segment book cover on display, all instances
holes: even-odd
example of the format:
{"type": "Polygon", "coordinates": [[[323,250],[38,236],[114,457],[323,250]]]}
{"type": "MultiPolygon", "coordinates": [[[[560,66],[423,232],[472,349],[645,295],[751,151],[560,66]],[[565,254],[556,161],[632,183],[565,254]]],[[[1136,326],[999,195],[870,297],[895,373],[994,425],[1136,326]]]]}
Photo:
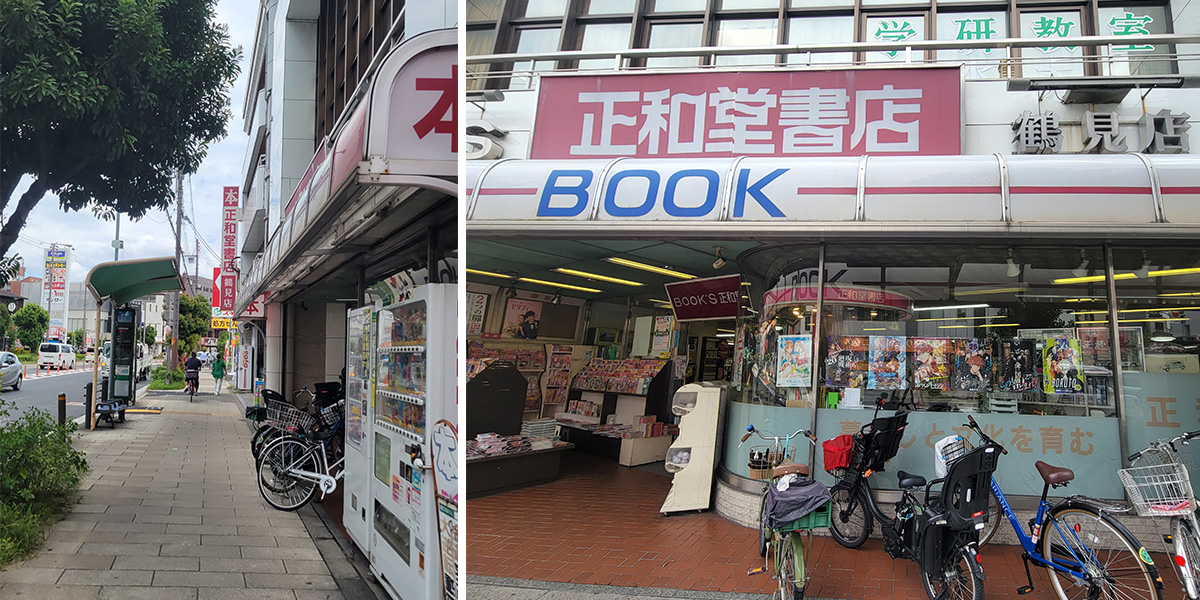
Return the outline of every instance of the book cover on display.
{"type": "Polygon", "coordinates": [[[778,360],[777,385],[781,387],[810,387],[812,383],[812,368],[811,361],[812,335],[790,335],[788,336],[779,336],[778,345],[778,360]]]}
{"type": "Polygon", "coordinates": [[[902,336],[870,336],[869,341],[870,347],[868,359],[868,389],[904,389],[906,385],[906,338],[902,336]]]}
{"type": "Polygon", "coordinates": [[[511,298],[507,300],[504,319],[501,330],[502,337],[522,339],[537,339],[543,303],[539,301],[511,298]]]}
{"type": "MultiPolygon", "coordinates": [[[[1083,364],[1089,366],[1098,366],[1110,369],[1112,360],[1107,327],[1088,327],[1075,329],[1083,355],[1083,364]]],[[[1121,359],[1123,371],[1145,371],[1145,357],[1142,329],[1135,327],[1121,327],[1118,331],[1121,347],[1121,359]]]]}
{"type": "Polygon", "coordinates": [[[1042,391],[1046,394],[1071,394],[1083,392],[1084,387],[1082,353],[1078,339],[1070,338],[1055,338],[1046,340],[1042,354],[1043,362],[1043,386],[1042,391]]]}
{"type": "Polygon", "coordinates": [[[751,369],[763,386],[770,387],[774,385],[775,367],[775,346],[774,341],[777,336],[775,328],[776,319],[772,318],[760,323],[757,332],[757,343],[759,351],[756,362],[752,365],[751,369]]]}
{"type": "Polygon", "coordinates": [[[825,383],[826,387],[851,388],[860,388],[865,387],[868,368],[868,337],[834,336],[828,336],[828,351],[825,361],[825,370],[826,374],[825,383]]]}
{"type": "Polygon", "coordinates": [[[986,391],[991,387],[993,365],[989,339],[961,339],[955,341],[953,389],[961,391],[986,391]]]}
{"type": "Polygon", "coordinates": [[[1017,338],[1012,338],[999,341],[997,349],[996,377],[1001,391],[1010,392],[1022,392],[1038,389],[1038,383],[1036,343],[1033,339],[1017,338]]]}
{"type": "Polygon", "coordinates": [[[913,386],[918,389],[943,390],[949,390],[950,372],[951,340],[944,338],[909,338],[908,347],[911,364],[913,386]]]}

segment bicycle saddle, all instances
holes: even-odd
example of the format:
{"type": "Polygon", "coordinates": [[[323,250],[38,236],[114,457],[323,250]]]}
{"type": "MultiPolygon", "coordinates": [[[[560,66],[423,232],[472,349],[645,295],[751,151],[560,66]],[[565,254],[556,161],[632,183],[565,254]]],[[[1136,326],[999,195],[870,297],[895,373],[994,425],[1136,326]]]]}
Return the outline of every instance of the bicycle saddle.
{"type": "Polygon", "coordinates": [[[899,486],[902,488],[919,487],[925,486],[927,482],[924,476],[910,474],[900,469],[897,473],[899,481],[899,486]]]}
{"type": "Polygon", "coordinates": [[[808,477],[810,472],[808,465],[789,463],[778,465],[773,470],[773,478],[781,477],[785,475],[794,473],[803,477],[808,477]]]}
{"type": "Polygon", "coordinates": [[[1056,467],[1048,464],[1042,461],[1038,461],[1034,464],[1045,482],[1050,485],[1055,485],[1068,482],[1074,479],[1074,474],[1072,470],[1068,468],[1056,467]]]}

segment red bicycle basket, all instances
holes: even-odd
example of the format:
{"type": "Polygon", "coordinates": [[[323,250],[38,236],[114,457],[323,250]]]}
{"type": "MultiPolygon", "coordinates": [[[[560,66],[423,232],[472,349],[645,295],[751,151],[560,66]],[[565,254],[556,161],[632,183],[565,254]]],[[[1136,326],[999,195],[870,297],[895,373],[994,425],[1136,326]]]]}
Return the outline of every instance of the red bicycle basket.
{"type": "Polygon", "coordinates": [[[847,468],[850,464],[854,446],[853,436],[848,434],[838,436],[822,443],[824,463],[824,468],[827,472],[834,469],[847,468]]]}

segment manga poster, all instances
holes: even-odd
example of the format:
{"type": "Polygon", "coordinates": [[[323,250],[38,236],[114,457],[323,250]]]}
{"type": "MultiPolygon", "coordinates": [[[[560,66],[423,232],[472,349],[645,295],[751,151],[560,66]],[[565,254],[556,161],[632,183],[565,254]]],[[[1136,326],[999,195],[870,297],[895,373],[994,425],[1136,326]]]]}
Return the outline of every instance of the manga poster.
{"type": "Polygon", "coordinates": [[[849,388],[864,388],[867,378],[868,348],[868,337],[855,337],[829,336],[827,354],[825,360],[825,383],[826,387],[849,388]]]}
{"type": "Polygon", "coordinates": [[[952,340],[944,338],[909,338],[908,347],[911,365],[913,386],[917,389],[948,390],[950,381],[950,361],[952,354],[952,340]]]}
{"type": "Polygon", "coordinates": [[[962,391],[985,391],[990,388],[993,372],[992,356],[989,341],[985,339],[960,339],[955,341],[954,370],[952,389],[962,391]]]}
{"type": "Polygon", "coordinates": [[[810,387],[812,383],[812,366],[811,361],[812,335],[789,335],[787,336],[779,336],[778,347],[778,360],[777,387],[810,387]]]}
{"type": "Polygon", "coordinates": [[[1036,343],[1033,339],[1015,338],[999,341],[997,352],[997,378],[1000,390],[1007,392],[1022,392],[1037,389],[1038,385],[1038,377],[1036,359],[1036,343]]]}
{"type": "Polygon", "coordinates": [[[774,352],[775,348],[774,339],[777,335],[775,329],[776,318],[764,320],[758,327],[757,338],[759,352],[756,363],[753,367],[754,372],[762,385],[769,387],[774,386],[775,364],[774,352]]]}
{"type": "Polygon", "coordinates": [[[868,389],[906,389],[906,338],[902,336],[870,336],[869,340],[868,389]]]}
{"type": "MultiPolygon", "coordinates": [[[[1108,331],[1107,327],[1082,327],[1075,330],[1083,355],[1083,364],[1090,366],[1098,366],[1106,368],[1112,368],[1112,361],[1108,331]]],[[[1145,362],[1144,357],[1144,346],[1141,328],[1136,327],[1120,327],[1118,331],[1121,345],[1122,368],[1126,371],[1143,371],[1145,362]]]]}
{"type": "Polygon", "coordinates": [[[1082,350],[1078,339],[1070,338],[1056,338],[1045,340],[1045,345],[1043,349],[1043,366],[1042,389],[1045,394],[1066,394],[1079,393],[1084,391],[1082,350]]]}

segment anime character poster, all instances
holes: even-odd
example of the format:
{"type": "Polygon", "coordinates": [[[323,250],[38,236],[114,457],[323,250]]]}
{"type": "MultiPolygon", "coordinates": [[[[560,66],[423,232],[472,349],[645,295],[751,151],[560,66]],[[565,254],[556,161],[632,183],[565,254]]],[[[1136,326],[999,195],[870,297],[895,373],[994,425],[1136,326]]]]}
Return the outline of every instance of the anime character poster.
{"type": "Polygon", "coordinates": [[[950,381],[950,359],[952,355],[952,341],[945,338],[909,338],[908,346],[913,386],[917,389],[948,390],[950,381]]]}
{"type": "Polygon", "coordinates": [[[1035,340],[1022,338],[1013,338],[1000,341],[997,347],[997,371],[996,375],[1000,390],[1007,392],[1022,392],[1037,389],[1038,385],[1037,362],[1035,340]]]}
{"type": "Polygon", "coordinates": [[[1042,389],[1045,394],[1064,394],[1079,393],[1084,391],[1083,367],[1082,350],[1078,339],[1070,338],[1056,338],[1045,340],[1042,357],[1043,363],[1042,389]]]}
{"type": "Polygon", "coordinates": [[[770,387],[774,385],[775,365],[775,358],[774,354],[776,333],[775,328],[776,319],[765,319],[759,324],[756,337],[759,351],[757,359],[752,368],[760,383],[765,386],[770,387]]]}
{"type": "Polygon", "coordinates": [[[849,388],[865,388],[868,366],[868,337],[853,337],[829,336],[827,354],[825,360],[825,383],[826,387],[849,388]]]}
{"type": "Polygon", "coordinates": [[[812,383],[812,368],[811,361],[812,335],[790,335],[788,336],[779,336],[778,347],[778,360],[777,387],[810,387],[812,383]]]}
{"type": "Polygon", "coordinates": [[[902,336],[870,336],[869,340],[868,389],[906,389],[906,338],[902,336]]]}
{"type": "Polygon", "coordinates": [[[955,341],[955,348],[952,389],[962,391],[985,391],[990,388],[993,375],[993,365],[989,339],[961,339],[955,341]]]}

